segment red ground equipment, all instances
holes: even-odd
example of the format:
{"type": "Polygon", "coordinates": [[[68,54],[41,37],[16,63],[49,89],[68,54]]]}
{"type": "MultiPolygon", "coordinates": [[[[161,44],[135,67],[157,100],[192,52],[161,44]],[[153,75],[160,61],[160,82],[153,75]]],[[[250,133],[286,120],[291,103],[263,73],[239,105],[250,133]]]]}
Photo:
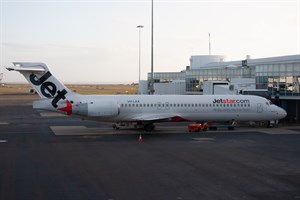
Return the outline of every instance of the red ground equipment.
{"type": "Polygon", "coordinates": [[[208,127],[207,124],[208,123],[202,123],[204,124],[200,123],[191,123],[193,124],[189,124],[188,127],[188,131],[191,132],[195,132],[206,131],[208,127]]]}

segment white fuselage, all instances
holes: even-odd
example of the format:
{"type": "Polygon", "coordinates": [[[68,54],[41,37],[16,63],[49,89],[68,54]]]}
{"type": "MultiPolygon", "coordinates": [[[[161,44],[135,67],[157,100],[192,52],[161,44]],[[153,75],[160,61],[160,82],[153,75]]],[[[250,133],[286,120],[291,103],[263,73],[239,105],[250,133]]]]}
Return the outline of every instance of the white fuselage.
{"type": "Polygon", "coordinates": [[[77,95],[69,99],[72,103],[73,114],[102,121],[121,122],[146,121],[158,121],[162,120],[177,121],[183,120],[188,121],[225,121],[229,120],[246,121],[267,121],[280,119],[286,116],[286,111],[277,106],[272,104],[266,99],[258,96],[242,95],[77,95]]]}

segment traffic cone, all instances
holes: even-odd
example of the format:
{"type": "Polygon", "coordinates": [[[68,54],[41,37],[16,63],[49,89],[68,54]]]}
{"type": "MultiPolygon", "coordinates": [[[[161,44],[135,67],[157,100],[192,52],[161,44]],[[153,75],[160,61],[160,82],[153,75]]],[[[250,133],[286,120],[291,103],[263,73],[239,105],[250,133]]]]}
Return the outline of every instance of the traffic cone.
{"type": "Polygon", "coordinates": [[[143,141],[141,133],[139,136],[139,143],[142,143],[143,141]]]}

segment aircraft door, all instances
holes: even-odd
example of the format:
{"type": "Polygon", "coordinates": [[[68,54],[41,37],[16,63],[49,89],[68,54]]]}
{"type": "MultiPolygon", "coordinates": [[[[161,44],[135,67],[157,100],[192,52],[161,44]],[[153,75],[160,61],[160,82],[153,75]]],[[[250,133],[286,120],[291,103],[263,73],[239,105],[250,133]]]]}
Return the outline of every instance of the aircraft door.
{"type": "Polygon", "coordinates": [[[263,111],[263,104],[262,103],[258,103],[257,106],[257,111],[258,113],[262,113],[263,111]]]}

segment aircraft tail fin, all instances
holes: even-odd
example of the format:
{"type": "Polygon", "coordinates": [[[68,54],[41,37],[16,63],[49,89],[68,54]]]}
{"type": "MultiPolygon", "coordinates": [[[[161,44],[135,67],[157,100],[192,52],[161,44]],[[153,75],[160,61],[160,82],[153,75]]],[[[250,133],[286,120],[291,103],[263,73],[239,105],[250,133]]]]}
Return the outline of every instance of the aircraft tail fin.
{"type": "Polygon", "coordinates": [[[52,103],[53,107],[57,108],[57,104],[61,99],[65,100],[66,99],[70,99],[69,97],[77,93],[75,93],[70,90],[56,78],[51,73],[49,68],[46,64],[42,63],[20,62],[14,62],[12,67],[7,67],[7,70],[12,71],[17,71],[21,73],[27,80],[37,92],[42,99],[52,99],[52,103]]]}

